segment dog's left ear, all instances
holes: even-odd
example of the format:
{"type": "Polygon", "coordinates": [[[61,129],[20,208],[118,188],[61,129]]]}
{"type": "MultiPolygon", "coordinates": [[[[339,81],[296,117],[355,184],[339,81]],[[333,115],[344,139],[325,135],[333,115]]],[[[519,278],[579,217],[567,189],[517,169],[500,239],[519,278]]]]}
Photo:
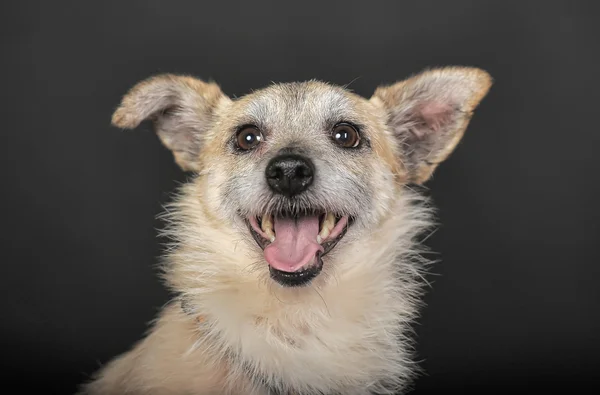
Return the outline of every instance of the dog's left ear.
{"type": "Polygon", "coordinates": [[[477,68],[449,67],[423,72],[406,80],[387,86],[378,87],[371,98],[371,102],[385,110],[387,126],[399,145],[403,163],[407,171],[410,183],[421,184],[428,180],[437,166],[449,156],[461,139],[475,109],[491,87],[492,79],[488,73],[477,68]]]}
{"type": "Polygon", "coordinates": [[[142,122],[146,120],[152,120],[155,131],[162,142],[173,153],[176,163],[185,171],[199,171],[199,155],[207,134],[214,124],[218,110],[229,104],[231,100],[223,93],[217,84],[200,80],[193,77],[169,74],[164,74],[149,78],[135,85],[123,98],[119,107],[112,116],[112,124],[118,127],[126,129],[134,129],[142,122]]]}

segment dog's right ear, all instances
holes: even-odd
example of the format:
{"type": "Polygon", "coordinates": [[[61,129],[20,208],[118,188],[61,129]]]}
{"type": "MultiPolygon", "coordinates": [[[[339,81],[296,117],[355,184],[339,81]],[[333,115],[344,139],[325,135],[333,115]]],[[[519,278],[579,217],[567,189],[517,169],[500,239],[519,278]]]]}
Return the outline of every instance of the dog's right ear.
{"type": "Polygon", "coordinates": [[[215,114],[222,107],[228,105],[231,101],[221,90],[217,84],[204,82],[193,77],[166,74],[152,77],[137,84],[125,95],[119,107],[112,116],[112,124],[123,129],[134,129],[142,122],[146,120],[152,120],[156,132],[164,145],[172,151],[178,165],[185,171],[199,171],[198,160],[204,137],[215,121],[215,114]]]}

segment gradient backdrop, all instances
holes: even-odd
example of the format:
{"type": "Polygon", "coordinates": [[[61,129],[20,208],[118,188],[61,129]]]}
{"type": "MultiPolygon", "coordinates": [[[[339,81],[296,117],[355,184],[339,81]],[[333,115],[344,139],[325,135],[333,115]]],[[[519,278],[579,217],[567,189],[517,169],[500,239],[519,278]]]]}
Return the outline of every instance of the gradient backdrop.
{"type": "Polygon", "coordinates": [[[155,274],[162,246],[155,232],[162,225],[155,218],[175,188],[185,177],[148,127],[125,133],[109,126],[110,117],[124,92],[141,79],[160,72],[190,73],[219,82],[226,93],[237,97],[271,82],[316,78],[350,86],[358,93],[369,96],[378,84],[393,82],[429,66],[456,64],[483,67],[495,77],[495,85],[474,116],[464,141],[427,186],[439,210],[440,228],[427,242],[443,261],[434,267],[426,307],[417,329],[419,359],[426,372],[415,384],[414,394],[440,394],[451,389],[469,394],[526,389],[533,393],[555,389],[581,390],[598,379],[600,339],[599,160],[598,6],[592,1],[401,1],[397,2],[347,1],[343,2],[241,3],[186,1],[27,1],[2,3],[0,14],[2,60],[1,203],[0,296],[2,373],[23,388],[41,387],[44,394],[68,394],[96,368],[137,341],[168,296],[155,274]]]}

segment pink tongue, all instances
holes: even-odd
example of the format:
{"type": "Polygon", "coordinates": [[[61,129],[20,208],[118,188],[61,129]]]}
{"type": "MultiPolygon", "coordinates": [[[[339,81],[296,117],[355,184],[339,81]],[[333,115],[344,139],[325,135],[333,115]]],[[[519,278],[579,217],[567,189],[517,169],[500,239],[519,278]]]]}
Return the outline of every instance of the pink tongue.
{"type": "Polygon", "coordinates": [[[281,271],[289,272],[293,272],[312,262],[315,258],[317,251],[323,251],[323,248],[318,244],[316,240],[319,230],[319,220],[318,216],[307,216],[296,219],[284,218],[274,218],[275,241],[268,245],[264,250],[265,259],[271,267],[281,271]]]}

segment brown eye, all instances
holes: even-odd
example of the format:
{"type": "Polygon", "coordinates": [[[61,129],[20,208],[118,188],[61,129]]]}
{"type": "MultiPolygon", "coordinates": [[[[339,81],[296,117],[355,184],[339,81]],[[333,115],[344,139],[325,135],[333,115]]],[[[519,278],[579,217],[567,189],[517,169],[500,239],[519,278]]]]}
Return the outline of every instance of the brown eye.
{"type": "Polygon", "coordinates": [[[262,134],[258,128],[254,126],[246,126],[241,129],[237,134],[237,145],[240,149],[245,150],[249,150],[255,148],[262,140],[262,134]]]}
{"type": "Polygon", "coordinates": [[[347,123],[340,123],[335,126],[332,131],[332,137],[335,142],[340,146],[346,148],[353,148],[357,147],[360,141],[360,136],[358,132],[355,127],[347,123]]]}

